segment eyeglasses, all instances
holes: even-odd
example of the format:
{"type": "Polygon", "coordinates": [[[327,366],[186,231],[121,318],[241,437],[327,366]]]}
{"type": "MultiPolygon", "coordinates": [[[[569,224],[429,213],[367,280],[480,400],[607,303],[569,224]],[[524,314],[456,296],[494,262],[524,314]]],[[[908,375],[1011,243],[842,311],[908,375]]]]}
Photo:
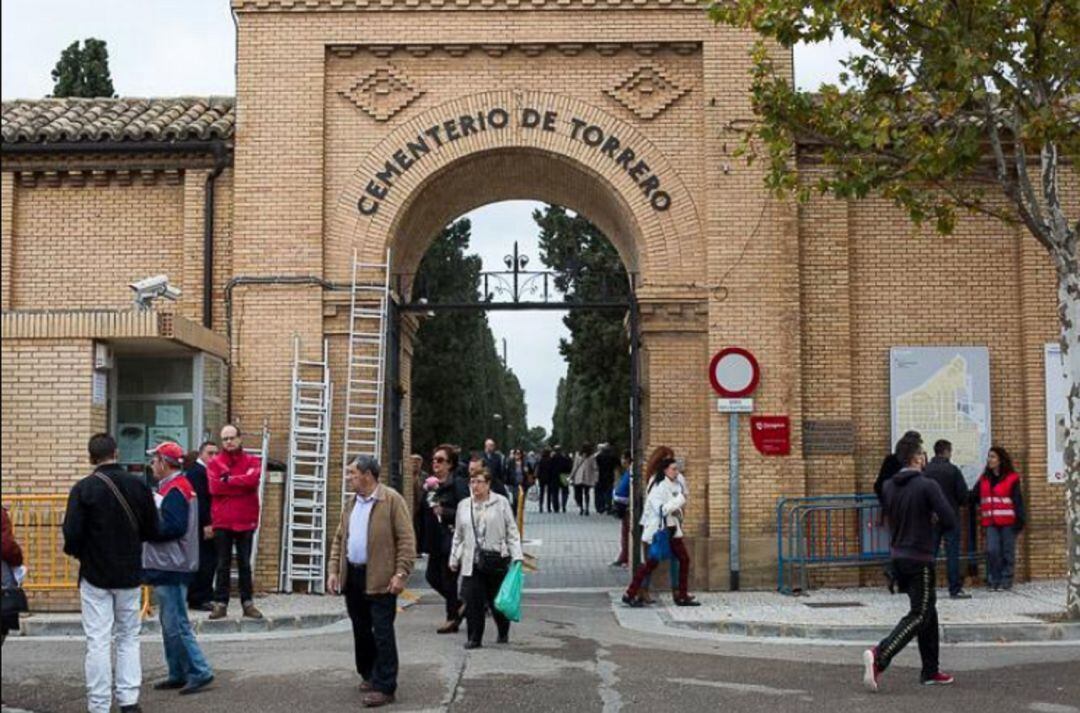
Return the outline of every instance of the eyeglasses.
{"type": "Polygon", "coordinates": [[[437,456],[432,459],[434,463],[442,463],[447,462],[447,458],[437,456]]]}

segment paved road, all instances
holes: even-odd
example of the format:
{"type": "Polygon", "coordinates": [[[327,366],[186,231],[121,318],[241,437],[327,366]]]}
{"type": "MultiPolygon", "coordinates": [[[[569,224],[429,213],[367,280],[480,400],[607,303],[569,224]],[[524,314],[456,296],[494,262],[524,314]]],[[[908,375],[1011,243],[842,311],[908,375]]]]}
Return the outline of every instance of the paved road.
{"type": "MultiPolygon", "coordinates": [[[[572,592],[530,595],[526,601],[525,622],[514,627],[509,647],[488,642],[482,651],[463,651],[464,634],[440,637],[433,632],[442,615],[441,604],[430,594],[398,617],[402,665],[399,703],[390,710],[549,712],[688,711],[888,711],[946,711],[1076,713],[1080,695],[1080,646],[948,647],[943,652],[943,665],[958,676],[952,688],[930,689],[917,686],[917,655],[907,651],[886,675],[883,692],[873,696],[860,689],[859,648],[677,638],[661,634],[646,635],[619,627],[607,594],[572,592]]],[[[214,687],[193,700],[146,690],[143,701],[147,711],[258,713],[347,710],[358,707],[357,677],[351,670],[351,638],[343,627],[330,632],[205,640],[205,648],[219,675],[214,687]]],[[[81,641],[8,640],[3,653],[3,696],[7,704],[40,712],[74,713],[84,710],[81,641]]],[[[143,648],[147,682],[164,675],[159,639],[145,638],[143,648]]]]}

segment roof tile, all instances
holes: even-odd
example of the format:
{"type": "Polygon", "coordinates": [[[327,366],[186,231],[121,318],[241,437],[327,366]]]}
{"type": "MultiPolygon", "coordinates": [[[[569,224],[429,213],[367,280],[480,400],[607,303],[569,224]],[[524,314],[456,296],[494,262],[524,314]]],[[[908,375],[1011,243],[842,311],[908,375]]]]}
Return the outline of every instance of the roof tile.
{"type": "Polygon", "coordinates": [[[6,101],[2,102],[2,143],[9,144],[30,142],[167,141],[204,141],[233,138],[235,126],[234,97],[182,97],[178,98],[58,98],[6,101]]]}

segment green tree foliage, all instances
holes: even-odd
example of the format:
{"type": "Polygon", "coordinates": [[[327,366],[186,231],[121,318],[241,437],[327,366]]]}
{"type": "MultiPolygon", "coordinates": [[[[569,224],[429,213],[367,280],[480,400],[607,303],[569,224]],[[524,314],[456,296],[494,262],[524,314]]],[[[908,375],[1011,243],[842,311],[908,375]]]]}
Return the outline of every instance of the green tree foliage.
{"type": "Polygon", "coordinates": [[[105,41],[88,37],[83,43],[76,41],[63,50],[60,58],[51,74],[54,81],[52,97],[114,97],[115,93],[109,68],[108,53],[105,41]]]}
{"type": "MultiPolygon", "coordinates": [[[[610,311],[570,311],[563,319],[571,338],[560,342],[560,352],[568,363],[567,375],[558,386],[551,441],[575,450],[584,442],[612,442],[624,448],[629,442],[629,344],[621,316],[610,311]]],[[[542,211],[534,211],[533,217],[541,229],[540,242],[542,261],[556,273],[556,287],[566,293],[566,302],[581,302],[625,299],[629,291],[628,277],[620,258],[608,239],[584,217],[569,214],[562,206],[548,206],[542,211]]]]}
{"type": "MultiPolygon", "coordinates": [[[[516,376],[503,363],[496,350],[486,315],[480,311],[441,311],[422,322],[417,337],[412,369],[412,434],[414,451],[428,456],[439,443],[447,442],[459,445],[467,451],[481,449],[486,438],[493,437],[505,451],[504,440],[524,436],[527,432],[524,393],[516,376]]],[[[446,228],[427,251],[418,270],[417,283],[422,284],[433,302],[478,302],[481,265],[479,256],[466,254],[471,234],[470,220],[462,219],[446,228]]]]}
{"type": "Polygon", "coordinates": [[[817,192],[847,199],[879,194],[904,207],[916,222],[930,221],[943,234],[953,230],[958,213],[971,211],[1023,226],[1047,251],[1057,272],[1062,348],[1071,382],[1069,393],[1070,426],[1065,447],[1069,577],[1066,606],[1073,616],[1080,619],[1080,253],[1080,203],[1062,197],[1060,171],[1067,165],[1075,187],[1080,144],[1080,1],[1070,0],[714,0],[709,11],[714,20],[762,34],[753,56],[752,101],[756,118],[746,117],[744,150],[767,160],[767,184],[781,192],[794,191],[802,200],[817,192]],[[773,62],[774,50],[840,35],[856,41],[864,50],[847,60],[838,86],[826,85],[813,94],[798,91],[773,62]],[[797,146],[814,154],[824,171],[802,180],[791,157],[797,146]]]}

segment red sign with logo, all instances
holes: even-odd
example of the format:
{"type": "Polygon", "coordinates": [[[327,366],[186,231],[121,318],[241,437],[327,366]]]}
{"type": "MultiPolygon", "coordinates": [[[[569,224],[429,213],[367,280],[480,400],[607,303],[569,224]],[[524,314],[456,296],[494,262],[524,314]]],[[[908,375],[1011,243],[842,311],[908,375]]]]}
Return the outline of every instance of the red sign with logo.
{"type": "Polygon", "coordinates": [[[790,421],[789,416],[751,416],[750,423],[752,439],[756,448],[761,454],[773,456],[789,455],[791,446],[790,421]]]}

